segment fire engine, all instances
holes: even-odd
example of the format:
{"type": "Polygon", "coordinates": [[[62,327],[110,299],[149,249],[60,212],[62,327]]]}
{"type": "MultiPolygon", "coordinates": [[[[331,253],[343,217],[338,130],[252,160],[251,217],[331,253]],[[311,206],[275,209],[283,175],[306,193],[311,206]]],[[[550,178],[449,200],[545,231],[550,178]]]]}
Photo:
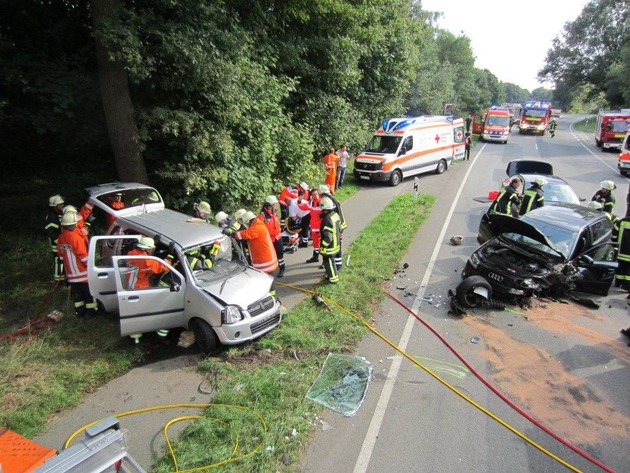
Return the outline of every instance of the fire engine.
{"type": "Polygon", "coordinates": [[[628,129],[630,121],[630,109],[623,109],[619,110],[600,110],[597,116],[597,120],[594,137],[596,145],[604,149],[615,149],[620,150],[628,129]]]}
{"type": "Polygon", "coordinates": [[[621,149],[618,160],[618,170],[622,176],[627,176],[630,172],[630,130],[625,136],[624,140],[623,140],[621,149]]]}
{"type": "Polygon", "coordinates": [[[545,134],[545,130],[551,118],[551,102],[532,101],[528,101],[525,105],[519,126],[519,134],[531,133],[541,135],[541,136],[545,134]]]}

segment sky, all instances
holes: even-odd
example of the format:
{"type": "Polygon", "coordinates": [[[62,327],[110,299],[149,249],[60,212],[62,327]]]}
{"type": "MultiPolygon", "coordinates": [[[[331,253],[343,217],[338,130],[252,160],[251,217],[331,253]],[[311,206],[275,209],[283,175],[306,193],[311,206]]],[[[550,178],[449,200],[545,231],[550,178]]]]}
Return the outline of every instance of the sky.
{"type": "Polygon", "coordinates": [[[577,18],[589,0],[529,0],[525,1],[511,0],[478,1],[464,0],[421,0],[423,10],[444,12],[444,17],[437,22],[439,27],[450,31],[457,36],[463,33],[471,40],[471,47],[476,58],[475,67],[490,70],[500,81],[514,83],[530,91],[541,86],[551,88],[553,84],[540,84],[536,78],[538,71],[544,67],[547,51],[551,48],[553,39],[562,33],[564,24],[577,18]]]}

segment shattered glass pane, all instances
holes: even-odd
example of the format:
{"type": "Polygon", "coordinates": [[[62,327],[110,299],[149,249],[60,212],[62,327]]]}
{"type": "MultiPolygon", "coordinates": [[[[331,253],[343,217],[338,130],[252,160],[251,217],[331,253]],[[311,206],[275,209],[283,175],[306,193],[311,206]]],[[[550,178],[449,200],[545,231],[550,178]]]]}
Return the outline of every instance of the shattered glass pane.
{"type": "Polygon", "coordinates": [[[352,416],[357,412],[365,397],[372,371],[372,364],[363,357],[356,356],[335,354],[329,354],[319,375],[307,393],[306,397],[327,407],[346,416],[352,416]]]}

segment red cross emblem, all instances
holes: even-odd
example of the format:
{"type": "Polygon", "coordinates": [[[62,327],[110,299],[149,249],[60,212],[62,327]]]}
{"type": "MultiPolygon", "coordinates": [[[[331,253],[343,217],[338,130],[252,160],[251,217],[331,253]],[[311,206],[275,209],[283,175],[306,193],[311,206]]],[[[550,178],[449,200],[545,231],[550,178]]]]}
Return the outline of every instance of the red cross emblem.
{"type": "Polygon", "coordinates": [[[457,135],[456,133],[457,138],[461,140],[461,139],[463,135],[461,131],[457,131],[457,135]]]}
{"type": "Polygon", "coordinates": [[[439,134],[436,134],[435,139],[434,137],[436,144],[440,142],[440,138],[439,134]]]}

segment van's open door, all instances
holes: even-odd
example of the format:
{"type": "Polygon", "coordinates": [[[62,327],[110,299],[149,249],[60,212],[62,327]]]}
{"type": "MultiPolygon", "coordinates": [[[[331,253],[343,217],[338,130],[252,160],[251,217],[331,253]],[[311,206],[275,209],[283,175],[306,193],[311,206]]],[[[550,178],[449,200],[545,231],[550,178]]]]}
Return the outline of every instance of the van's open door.
{"type": "Polygon", "coordinates": [[[114,272],[118,305],[120,317],[120,328],[122,336],[138,333],[143,333],[163,329],[182,327],[185,305],[186,282],[182,274],[159,258],[152,256],[135,256],[117,256],[113,257],[114,272]],[[164,274],[151,276],[149,287],[141,288],[137,286],[138,278],[138,267],[132,260],[152,260],[166,265],[169,270],[164,274]]]}

